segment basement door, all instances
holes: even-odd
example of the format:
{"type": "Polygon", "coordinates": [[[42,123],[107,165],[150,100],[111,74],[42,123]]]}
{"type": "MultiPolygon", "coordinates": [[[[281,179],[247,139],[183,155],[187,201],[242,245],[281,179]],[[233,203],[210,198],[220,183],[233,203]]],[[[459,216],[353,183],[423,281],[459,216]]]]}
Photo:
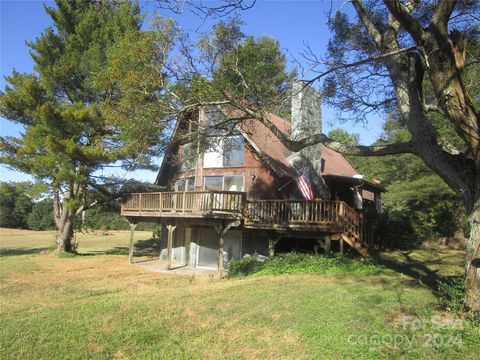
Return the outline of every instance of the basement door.
{"type": "MultiPolygon", "coordinates": [[[[202,229],[200,233],[197,260],[197,266],[208,268],[217,268],[217,263],[219,240],[219,236],[215,230],[211,229],[202,229]]],[[[224,265],[227,269],[231,260],[241,258],[241,250],[242,232],[237,230],[229,230],[225,236],[224,241],[224,265]]]]}
{"type": "MultiPolygon", "coordinates": [[[[172,266],[176,267],[187,266],[187,240],[191,240],[186,238],[186,229],[180,226],[176,229],[172,247],[172,266]]],[[[188,235],[191,233],[189,231],[188,235]]]]}
{"type": "Polygon", "coordinates": [[[200,234],[198,247],[197,262],[197,267],[213,268],[217,268],[217,261],[219,241],[219,236],[214,229],[201,229],[200,234]]]}

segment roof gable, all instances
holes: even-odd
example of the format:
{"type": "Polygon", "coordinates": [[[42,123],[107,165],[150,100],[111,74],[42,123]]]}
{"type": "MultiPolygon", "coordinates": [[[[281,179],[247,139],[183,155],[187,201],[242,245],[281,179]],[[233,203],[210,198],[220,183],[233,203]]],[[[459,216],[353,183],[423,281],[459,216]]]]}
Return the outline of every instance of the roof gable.
{"type": "MultiPolygon", "coordinates": [[[[255,119],[251,119],[244,122],[241,127],[243,132],[247,135],[247,139],[253,143],[255,149],[259,149],[267,156],[272,159],[277,163],[280,163],[285,170],[280,175],[293,175],[297,173],[293,168],[288,159],[293,153],[285,147],[285,145],[264,125],[259,121],[255,119]]],[[[353,177],[358,174],[351,164],[347,161],[343,155],[321,144],[321,157],[323,160],[322,175],[329,175],[353,177]]],[[[290,136],[291,130],[291,123],[284,119],[272,113],[267,114],[270,121],[280,130],[286,135],[290,136]]]]}
{"type": "MultiPolygon", "coordinates": [[[[256,119],[249,119],[244,121],[239,125],[239,129],[244,137],[251,146],[258,154],[264,163],[268,166],[280,177],[293,177],[297,176],[297,172],[288,159],[293,154],[266,126],[256,119]]],[[[342,154],[328,148],[321,143],[321,155],[323,162],[322,171],[322,175],[328,175],[348,177],[352,177],[358,173],[342,154]]],[[[171,145],[168,148],[161,165],[155,184],[162,183],[161,178],[174,169],[168,163],[168,159],[172,159],[172,152],[179,147],[174,145],[179,123],[178,123],[172,135],[171,145]]],[[[268,119],[281,131],[286,135],[290,137],[291,129],[291,123],[285,119],[272,113],[267,113],[268,119]]],[[[184,118],[178,121],[184,121],[184,118]]]]}

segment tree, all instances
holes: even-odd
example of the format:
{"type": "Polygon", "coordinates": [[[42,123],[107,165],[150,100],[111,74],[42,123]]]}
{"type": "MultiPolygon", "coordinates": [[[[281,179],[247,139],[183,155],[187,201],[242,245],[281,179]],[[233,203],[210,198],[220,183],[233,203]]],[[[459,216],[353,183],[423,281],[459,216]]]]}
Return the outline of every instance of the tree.
{"type": "Polygon", "coordinates": [[[45,7],[53,22],[53,28],[48,28],[34,42],[28,43],[35,65],[33,74],[21,74],[15,71],[7,79],[8,85],[0,96],[2,116],[25,127],[20,138],[2,137],[0,141],[1,161],[11,167],[31,174],[49,185],[53,195],[53,208],[55,223],[58,230],[58,251],[72,251],[71,243],[75,219],[85,210],[98,202],[87,194],[91,188],[99,188],[110,181],[94,172],[108,166],[130,166],[147,165],[152,152],[158,145],[155,135],[160,133],[162,124],[132,123],[132,117],[111,118],[106,105],[111,98],[123,97],[118,81],[105,86],[99,86],[98,81],[107,66],[107,56],[114,46],[125,37],[140,33],[141,19],[138,5],[125,2],[86,0],[56,0],[56,7],[45,7]]]}
{"type": "Polygon", "coordinates": [[[356,22],[350,22],[345,14],[338,13],[332,21],[334,36],[330,43],[329,56],[337,64],[329,69],[337,71],[326,79],[326,91],[333,103],[343,110],[356,112],[355,116],[361,116],[372,109],[394,109],[405,124],[410,137],[408,141],[371,148],[342,149],[347,153],[358,153],[367,155],[409,153],[416,155],[448,184],[461,198],[470,218],[471,234],[467,248],[465,273],[467,306],[475,312],[480,312],[480,125],[479,113],[470,92],[476,90],[465,81],[471,74],[470,62],[475,63],[475,53],[478,49],[478,33],[474,26],[476,2],[439,1],[434,3],[390,1],[385,1],[383,5],[373,1],[365,5],[358,0],[352,3],[357,15],[356,22]],[[461,141],[462,147],[456,146],[444,136],[430,114],[436,112],[450,126],[461,141]]]}
{"type": "MultiPolygon", "coordinates": [[[[324,65],[328,68],[310,80],[309,84],[325,78],[324,93],[334,105],[351,117],[361,120],[371,111],[396,111],[406,124],[410,137],[409,141],[371,146],[349,146],[336,142],[321,134],[298,140],[291,139],[272,124],[263,110],[242,101],[241,92],[236,94],[224,93],[223,100],[228,101],[229,105],[262,122],[293,152],[321,142],[333,149],[346,154],[369,156],[378,156],[396,154],[414,154],[445,181],[448,186],[461,198],[470,220],[471,232],[467,247],[465,271],[466,293],[466,304],[473,312],[480,312],[480,124],[478,108],[478,81],[470,81],[478,71],[478,33],[478,1],[462,2],[455,0],[423,1],[379,0],[351,0],[357,18],[351,21],[345,13],[339,12],[330,20],[334,35],[329,44],[328,61],[320,63],[314,53],[311,57],[313,65],[324,65]],[[445,138],[431,117],[430,113],[436,113],[445,119],[463,144],[458,148],[445,138]]],[[[202,14],[212,14],[221,15],[228,11],[250,7],[254,3],[234,0],[224,2],[222,7],[203,8],[202,14]]]]}
{"type": "Polygon", "coordinates": [[[27,182],[15,183],[0,182],[0,226],[10,228],[21,228],[25,229],[28,228],[27,223],[27,217],[32,208],[33,202],[27,191],[31,184],[27,182]]]}
{"type": "MultiPolygon", "coordinates": [[[[384,210],[379,226],[379,246],[386,248],[409,248],[419,246],[421,242],[430,237],[455,237],[460,240],[464,240],[463,227],[463,212],[458,208],[457,199],[454,192],[447,186],[443,180],[430,169],[417,157],[411,154],[399,154],[381,157],[371,158],[348,156],[349,160],[358,172],[370,181],[379,180],[387,190],[383,197],[384,210]]],[[[378,145],[401,141],[408,141],[409,135],[405,125],[400,122],[397,116],[387,116],[381,136],[374,144],[378,145]]],[[[331,139],[347,145],[358,145],[358,139],[344,130],[334,129],[327,135],[331,139]]]]}
{"type": "Polygon", "coordinates": [[[53,212],[53,200],[48,198],[35,202],[30,213],[27,218],[28,228],[32,230],[38,231],[47,230],[51,230],[55,229],[55,224],[53,212]]]}
{"type": "Polygon", "coordinates": [[[355,133],[350,134],[345,130],[338,128],[334,128],[336,129],[332,129],[328,134],[328,137],[333,140],[340,143],[351,146],[355,146],[359,145],[360,141],[359,134],[355,133]]]}

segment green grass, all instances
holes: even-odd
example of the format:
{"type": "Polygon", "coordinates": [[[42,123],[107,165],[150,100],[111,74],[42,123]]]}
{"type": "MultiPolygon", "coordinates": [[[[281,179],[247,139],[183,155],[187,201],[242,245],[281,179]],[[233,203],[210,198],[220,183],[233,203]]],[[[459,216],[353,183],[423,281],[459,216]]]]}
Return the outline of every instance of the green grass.
{"type": "MultiPolygon", "coordinates": [[[[19,248],[23,251],[15,253],[15,239],[2,233],[0,244],[1,250],[10,249],[7,255],[0,258],[0,359],[163,359],[317,359],[332,358],[397,359],[441,359],[456,358],[475,359],[480,356],[480,329],[467,321],[453,322],[455,315],[437,309],[438,301],[429,289],[411,278],[392,270],[361,274],[351,273],[268,275],[218,281],[205,277],[186,278],[168,274],[152,273],[128,264],[126,255],[113,255],[128,245],[128,232],[117,232],[109,237],[96,234],[86,235],[79,247],[80,253],[96,255],[61,258],[51,253],[36,250],[50,243],[50,234],[45,234],[45,244],[41,233],[23,234],[19,248]]],[[[461,272],[454,260],[444,272],[461,272]]],[[[427,262],[436,257],[423,254],[419,261],[427,262]]],[[[388,257],[403,260],[402,254],[392,254],[388,257]]],[[[142,240],[148,239],[146,233],[137,237],[142,240]]]]}

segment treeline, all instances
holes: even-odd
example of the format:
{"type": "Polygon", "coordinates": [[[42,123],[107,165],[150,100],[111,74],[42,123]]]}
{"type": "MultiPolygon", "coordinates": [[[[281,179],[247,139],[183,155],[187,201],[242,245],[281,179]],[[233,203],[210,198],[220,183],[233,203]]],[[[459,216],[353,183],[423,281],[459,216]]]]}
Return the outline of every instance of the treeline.
{"type": "MultiPolygon", "coordinates": [[[[53,212],[53,199],[44,193],[41,185],[30,182],[0,182],[0,227],[34,230],[36,231],[56,229],[53,212]]],[[[91,209],[86,210],[84,215],[76,220],[75,227],[78,231],[79,229],[106,230],[125,230],[129,229],[129,225],[125,218],[120,216],[120,197],[119,192],[123,190],[111,191],[109,199],[105,194],[101,194],[102,201],[91,209]]],[[[144,191],[148,185],[138,184],[129,184],[127,191],[144,191]]],[[[154,230],[155,226],[150,224],[140,224],[136,229],[143,230],[154,230]]]]}
{"type": "MultiPolygon", "coordinates": [[[[415,248],[427,240],[441,237],[463,239],[469,232],[467,219],[464,214],[465,212],[460,200],[441,178],[430,169],[416,156],[407,154],[378,157],[363,157],[347,156],[348,160],[353,164],[357,171],[370,181],[380,181],[387,191],[382,195],[383,203],[383,211],[378,222],[378,228],[377,232],[379,244],[384,248],[415,248]]],[[[385,122],[381,137],[374,143],[377,145],[410,141],[410,136],[404,124],[396,116],[389,116],[385,122]]],[[[329,132],[330,137],[340,142],[351,145],[359,145],[359,135],[349,133],[340,129],[336,129],[329,132]]],[[[444,123],[438,126],[446,137],[454,144],[457,140],[453,130],[444,123]]]]}

